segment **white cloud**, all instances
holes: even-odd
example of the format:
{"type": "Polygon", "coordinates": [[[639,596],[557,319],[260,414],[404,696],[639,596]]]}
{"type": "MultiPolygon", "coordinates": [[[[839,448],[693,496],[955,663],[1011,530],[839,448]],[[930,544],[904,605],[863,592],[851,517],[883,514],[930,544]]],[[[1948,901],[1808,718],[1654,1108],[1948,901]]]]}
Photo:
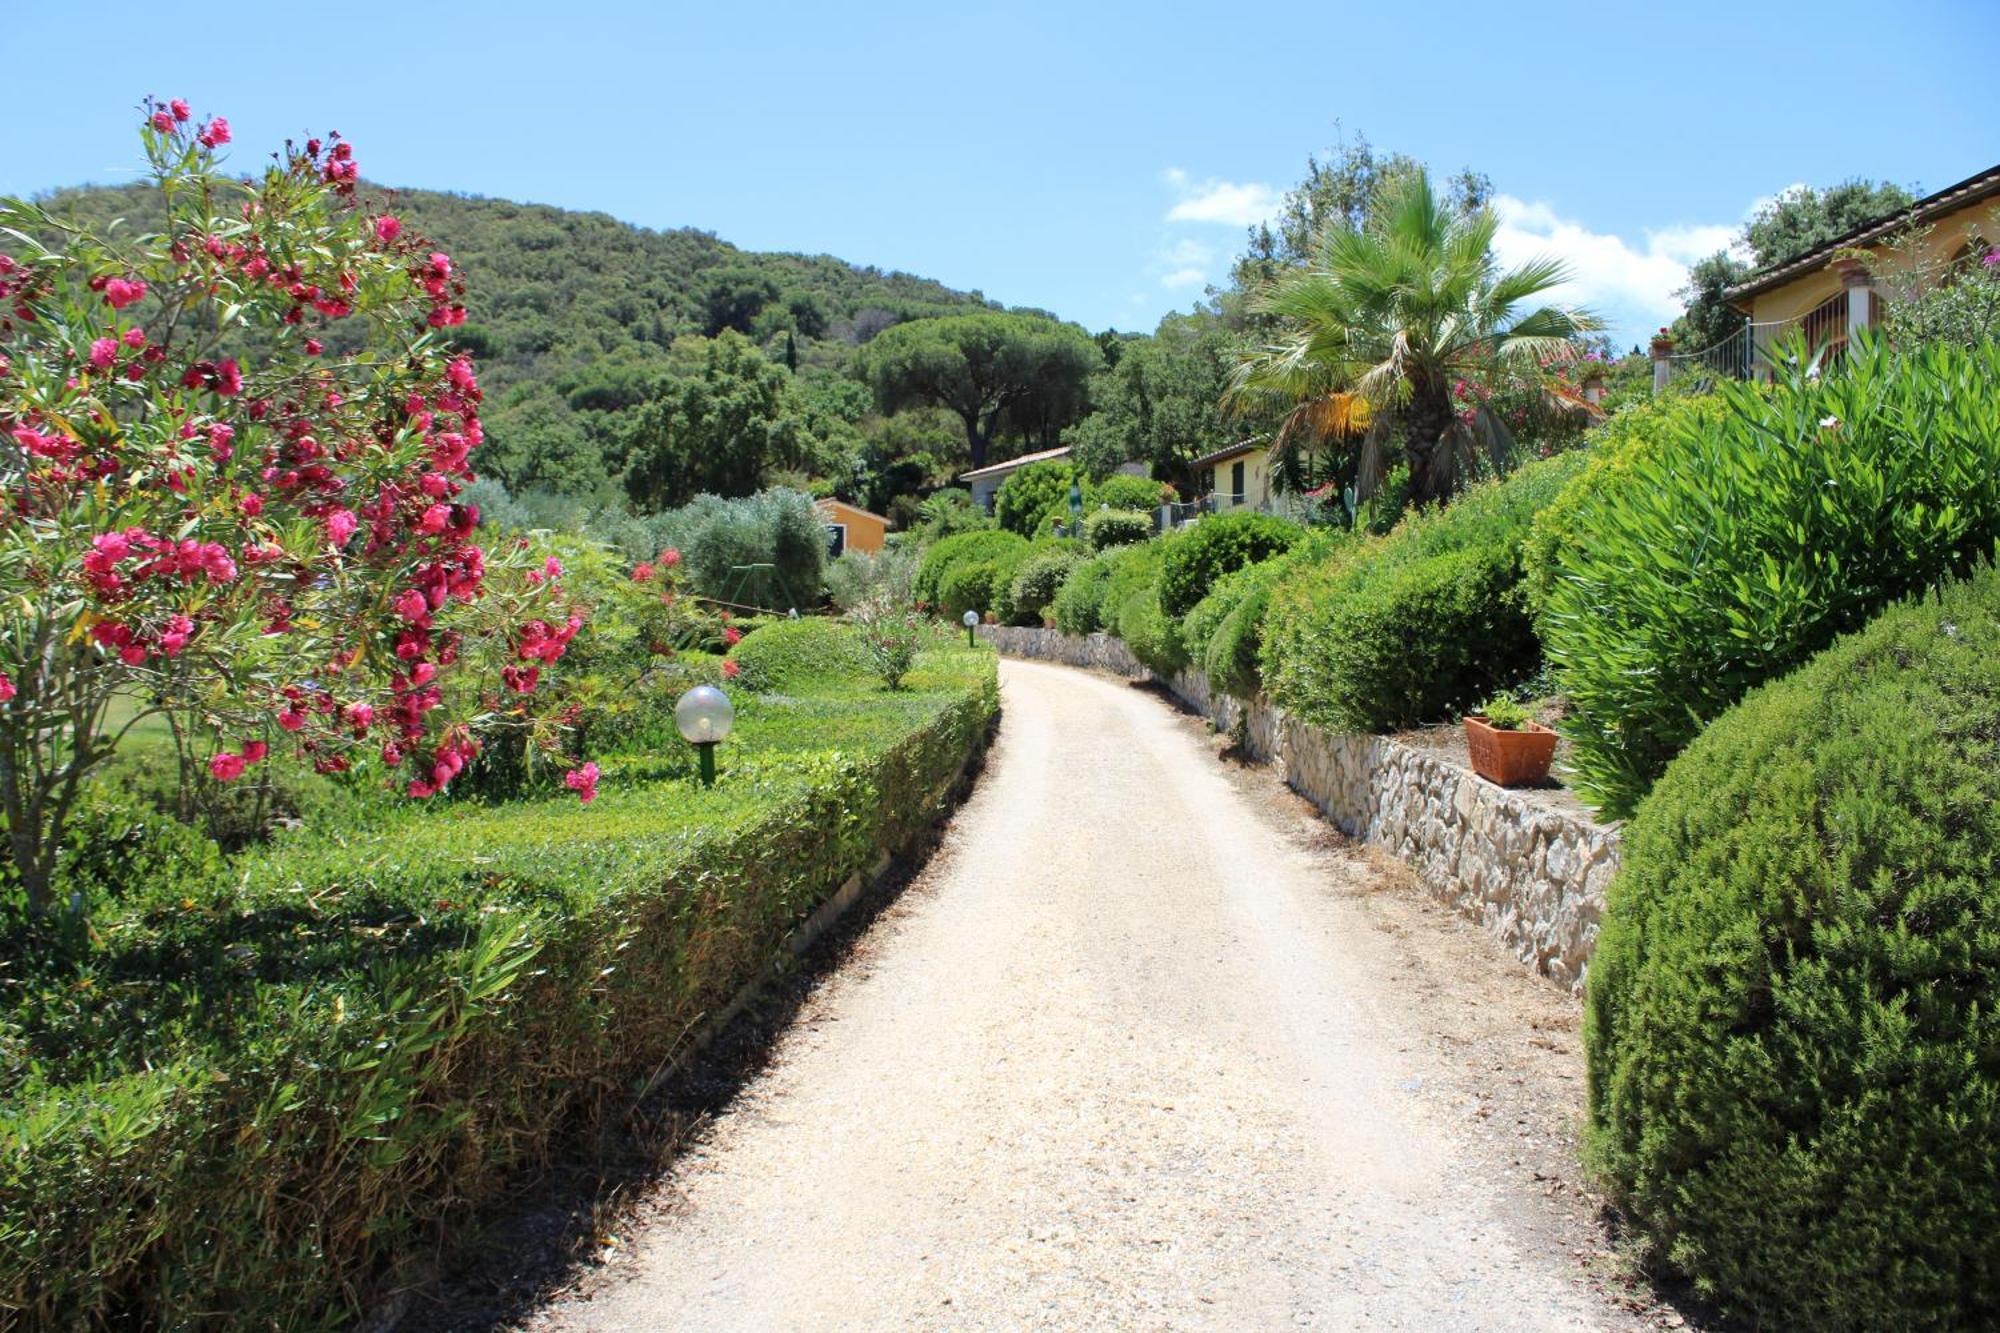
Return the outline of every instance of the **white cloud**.
{"type": "Polygon", "coordinates": [[[1170,271],[1160,278],[1160,285],[1169,289],[1193,288],[1205,285],[1208,276],[1204,268],[1188,267],[1170,271]]]}
{"type": "Polygon", "coordinates": [[[1738,243],[1739,223],[1685,224],[1647,230],[1640,245],[1614,234],[1592,231],[1582,223],[1562,217],[1547,202],[1527,201],[1504,194],[1496,197],[1493,205],[1500,224],[1495,240],[1495,255],[1506,268],[1543,256],[1561,259],[1570,269],[1570,280],[1553,295],[1561,302],[1590,307],[1606,319],[1614,336],[1627,341],[1675,318],[1683,308],[1673,292],[1685,285],[1691,263],[1738,243]]]}
{"type": "Polygon", "coordinates": [[[1225,224],[1239,227],[1254,225],[1275,215],[1282,201],[1282,192],[1273,186],[1255,182],[1238,183],[1213,178],[1195,182],[1181,168],[1169,168],[1162,177],[1178,196],[1166,215],[1167,222],[1225,224]]]}

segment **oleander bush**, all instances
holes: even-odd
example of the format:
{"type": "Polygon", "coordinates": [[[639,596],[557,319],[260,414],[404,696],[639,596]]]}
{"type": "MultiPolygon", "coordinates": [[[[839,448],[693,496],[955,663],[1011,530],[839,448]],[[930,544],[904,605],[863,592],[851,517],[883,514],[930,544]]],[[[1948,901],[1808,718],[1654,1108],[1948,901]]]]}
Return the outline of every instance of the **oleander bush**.
{"type": "Polygon", "coordinates": [[[1864,336],[1824,375],[1788,366],[1770,388],[1723,383],[1715,391],[1724,409],[1719,419],[1693,414],[1667,418],[1651,451],[1633,462],[1623,482],[1591,492],[1574,508],[1545,599],[1540,627],[1557,684],[1572,704],[1566,723],[1579,790],[1613,814],[1627,814],[1676,752],[1753,685],[1789,670],[1893,600],[1965,572],[2000,540],[2000,345],[1971,350],[1939,344],[1900,354],[1864,336]]]}
{"type": "Polygon", "coordinates": [[[1541,653],[1521,592],[1521,549],[1531,521],[1583,464],[1584,455],[1571,453],[1521,466],[1505,480],[1472,486],[1449,504],[1413,513],[1385,538],[1355,536],[1293,566],[1271,592],[1263,626],[1262,684],[1287,713],[1339,731],[1389,731],[1440,721],[1535,672],[1541,653]]]}
{"type": "Polygon", "coordinates": [[[1995,1327],[2000,1314],[2000,876],[2000,575],[1991,570],[1901,604],[1721,714],[1672,762],[1630,822],[1588,982],[1589,1157],[1661,1260],[1749,1325],[1837,1330],[1995,1327]]]}
{"type": "Polygon", "coordinates": [[[1023,563],[1014,576],[1008,601],[1010,622],[1039,625],[1044,613],[1074,571],[1087,557],[1070,543],[1040,549],[1023,563]]]}
{"type": "Polygon", "coordinates": [[[1155,524],[1151,515],[1140,511],[1112,509],[1088,514],[1084,520],[1084,537],[1092,551],[1101,551],[1114,547],[1142,542],[1152,538],[1155,524]]]}
{"type": "Polygon", "coordinates": [[[742,696],[717,787],[638,779],[609,783],[596,798],[389,806],[368,826],[291,835],[211,870],[192,862],[177,876],[150,876],[83,931],[9,931],[0,946],[0,1305],[20,1327],[348,1327],[414,1279],[521,1170],[595,1139],[684,1045],[688,1030],[784,955],[786,935],[841,882],[939,817],[947,790],[997,708],[991,654],[940,645],[922,653],[897,694],[870,680],[834,680],[795,696],[742,696]]]}
{"type": "Polygon", "coordinates": [[[1589,435],[1586,460],[1550,502],[1536,514],[1523,548],[1524,590],[1531,611],[1540,619],[1563,563],[1579,546],[1578,517],[1589,501],[1608,490],[1631,484],[1630,475],[1639,464],[1658,459],[1669,427],[1683,422],[1714,426],[1728,413],[1723,399],[1709,394],[1669,394],[1628,404],[1589,435]]]}
{"type": "Polygon", "coordinates": [[[943,538],[926,549],[920,561],[913,585],[914,596],[921,606],[936,606],[942,601],[944,580],[959,565],[993,560],[1025,548],[1026,540],[1017,534],[993,529],[980,529],[943,538]]]}
{"type": "Polygon", "coordinates": [[[803,617],[799,619],[773,622],[731,647],[726,659],[736,664],[736,684],[749,691],[788,693],[812,688],[815,682],[841,680],[860,676],[870,670],[857,628],[844,621],[826,617],[803,617]]]}
{"type": "Polygon", "coordinates": [[[1187,615],[1222,575],[1284,552],[1299,539],[1303,530],[1296,524],[1268,514],[1240,511],[1207,517],[1179,534],[1167,547],[1159,585],[1159,606],[1172,619],[1187,615]]]}

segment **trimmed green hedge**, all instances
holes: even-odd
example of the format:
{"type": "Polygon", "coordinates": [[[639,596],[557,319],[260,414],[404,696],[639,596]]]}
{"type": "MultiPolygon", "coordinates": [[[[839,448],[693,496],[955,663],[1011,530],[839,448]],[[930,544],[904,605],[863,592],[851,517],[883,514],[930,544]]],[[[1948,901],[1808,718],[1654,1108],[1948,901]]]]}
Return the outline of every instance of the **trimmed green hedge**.
{"type": "Polygon", "coordinates": [[[1151,515],[1142,512],[1112,509],[1089,514],[1084,521],[1084,536],[1091,550],[1102,551],[1113,547],[1146,541],[1153,536],[1154,524],[1151,515]]]}
{"type": "Polygon", "coordinates": [[[1025,539],[1014,533],[986,528],[945,537],[924,550],[913,586],[913,596],[922,605],[936,605],[942,601],[944,580],[956,565],[994,560],[1026,547],[1025,539]]]}
{"type": "Polygon", "coordinates": [[[1086,635],[1105,629],[1102,617],[1103,604],[1113,570],[1112,552],[1089,558],[1073,570],[1048,608],[1059,630],[1065,634],[1086,635]]]}
{"type": "Polygon", "coordinates": [[[1942,345],[1900,354],[1862,337],[1823,375],[1788,372],[1776,386],[1719,385],[1720,419],[1681,414],[1662,422],[1656,443],[1620,481],[1586,495],[1570,517],[1540,624],[1558,686],[1573,706],[1566,723],[1579,790],[1614,814],[1627,814],[1678,750],[1753,685],[1786,672],[1899,597],[1966,572],[2000,542],[2000,344],[1970,352],[1942,345]]]}
{"type": "Polygon", "coordinates": [[[759,692],[811,690],[817,682],[864,677],[869,670],[858,633],[851,624],[831,617],[807,617],[770,623],[736,644],[726,656],[739,664],[738,686],[759,692]]]}
{"type": "Polygon", "coordinates": [[[1522,543],[1531,519],[1583,465],[1584,456],[1570,453],[1523,466],[1503,481],[1475,486],[1444,507],[1412,514],[1386,538],[1355,537],[1333,544],[1319,559],[1298,561],[1272,591],[1264,622],[1261,680],[1276,702],[1291,715],[1340,731],[1391,731],[1442,720],[1533,674],[1541,653],[1520,592],[1522,543]]]}
{"type": "Polygon", "coordinates": [[[1115,511],[1142,511],[1148,516],[1163,503],[1166,492],[1162,482],[1150,478],[1115,473],[1085,487],[1085,505],[1088,510],[1099,510],[1106,506],[1115,511]]]}
{"type": "Polygon", "coordinates": [[[956,621],[968,610],[983,615],[992,609],[997,592],[1002,586],[1003,572],[1000,562],[994,559],[956,564],[944,577],[939,602],[940,608],[949,619],[956,621]]]}
{"type": "Polygon", "coordinates": [[[322,837],[293,836],[202,881],[142,887],[83,932],[5,939],[7,1002],[0,1023],[0,1302],[24,1325],[57,1328],[202,1324],[293,1329],[343,1326],[408,1279],[519,1171],[620,1114],[701,1019],[785,953],[783,939],[837,885],[938,817],[947,787],[998,707],[991,654],[958,648],[925,653],[899,694],[857,683],[798,698],[743,696],[715,789],[679,782],[608,783],[592,806],[564,799],[401,808],[376,824],[322,837]]]}
{"type": "Polygon", "coordinates": [[[1266,560],[1289,549],[1303,534],[1300,526],[1269,514],[1241,511],[1207,517],[1180,533],[1168,544],[1159,582],[1159,606],[1171,618],[1185,617],[1208,592],[1218,578],[1237,569],[1266,560]]]}
{"type": "Polygon", "coordinates": [[[1749,1325],[1839,1330],[1991,1327],[2000,1322],[2000,909],[2000,575],[1988,570],[1932,599],[1902,604],[1716,719],[1671,765],[1633,818],[1588,980],[1589,1156],[1663,1259],[1749,1325]]]}
{"type": "Polygon", "coordinates": [[[1010,623],[1040,625],[1044,613],[1070,575],[1086,558],[1082,552],[1067,544],[1038,550],[1020,566],[1010,587],[1008,602],[1010,623]]]}
{"type": "Polygon", "coordinates": [[[1069,493],[1075,474],[1073,466],[1065,460],[1051,459],[1021,467],[1006,477],[994,494],[994,516],[1001,528],[1028,538],[1040,535],[1050,513],[1067,514],[1069,493]]]}

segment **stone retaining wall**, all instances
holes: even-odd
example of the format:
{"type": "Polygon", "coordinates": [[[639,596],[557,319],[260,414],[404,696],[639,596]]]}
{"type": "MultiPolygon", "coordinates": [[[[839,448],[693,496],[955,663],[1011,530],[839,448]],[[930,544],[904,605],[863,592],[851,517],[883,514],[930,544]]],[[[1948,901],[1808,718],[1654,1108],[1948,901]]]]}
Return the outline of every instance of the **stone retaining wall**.
{"type": "MultiPolygon", "coordinates": [[[[1310,800],[1345,834],[1383,847],[1407,862],[1431,892],[1492,930],[1523,962],[1579,994],[1598,932],[1606,887],[1618,864],[1618,832],[1533,793],[1505,789],[1483,780],[1442,753],[1383,737],[1335,733],[1292,720],[1263,700],[1247,703],[1212,689],[1199,671],[1183,671],[1160,681],[1187,707],[1240,738],[1251,757],[1276,765],[1286,783],[1310,800]]],[[[1065,636],[1053,630],[987,626],[981,634],[1003,654],[1107,671],[1134,680],[1152,677],[1120,641],[1107,635],[1065,636]]]]}

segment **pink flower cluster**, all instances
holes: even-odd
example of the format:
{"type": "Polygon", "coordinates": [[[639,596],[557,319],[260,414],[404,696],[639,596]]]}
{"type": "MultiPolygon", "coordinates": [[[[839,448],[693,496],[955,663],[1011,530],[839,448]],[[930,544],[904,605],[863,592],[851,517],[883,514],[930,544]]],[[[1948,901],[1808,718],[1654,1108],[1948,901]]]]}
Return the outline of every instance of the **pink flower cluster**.
{"type": "Polygon", "coordinates": [[[581,803],[587,804],[595,799],[600,774],[598,765],[594,762],[587,762],[579,768],[566,773],[564,781],[567,786],[578,793],[581,803]]]}

